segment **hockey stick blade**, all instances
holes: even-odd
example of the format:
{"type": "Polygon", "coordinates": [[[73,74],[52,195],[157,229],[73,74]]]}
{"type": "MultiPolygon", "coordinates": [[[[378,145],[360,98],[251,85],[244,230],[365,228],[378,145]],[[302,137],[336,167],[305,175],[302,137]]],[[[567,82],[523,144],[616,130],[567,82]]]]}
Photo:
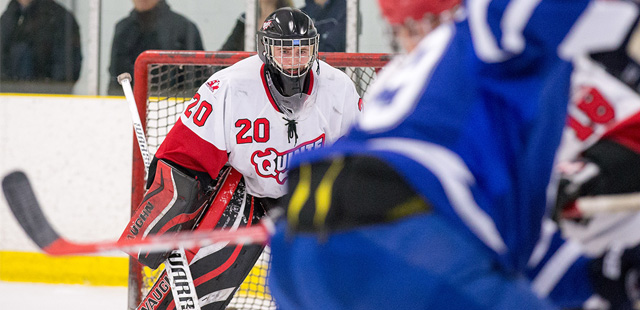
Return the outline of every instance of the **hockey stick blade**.
{"type": "Polygon", "coordinates": [[[580,218],[587,218],[602,213],[640,211],[640,193],[625,193],[621,194],[613,194],[583,197],[579,198],[572,204],[563,210],[561,216],[563,218],[571,219],[580,218]]]}
{"type": "Polygon", "coordinates": [[[20,171],[16,171],[5,176],[2,182],[3,191],[8,204],[17,221],[32,240],[42,249],[46,249],[60,240],[60,237],[47,220],[37,200],[26,175],[20,171]]]}
{"type": "Polygon", "coordinates": [[[142,240],[138,239],[98,242],[77,243],[65,239],[57,233],[45,216],[36,198],[27,176],[23,172],[17,171],[5,176],[2,182],[3,192],[11,210],[18,222],[27,234],[44,253],[54,255],[94,254],[118,250],[130,253],[141,251],[154,252],[163,252],[175,249],[181,246],[186,248],[207,246],[219,242],[228,242],[232,244],[242,244],[247,243],[266,244],[274,230],[274,224],[268,217],[264,217],[258,225],[233,231],[225,230],[201,231],[187,231],[148,237],[142,240]]]}

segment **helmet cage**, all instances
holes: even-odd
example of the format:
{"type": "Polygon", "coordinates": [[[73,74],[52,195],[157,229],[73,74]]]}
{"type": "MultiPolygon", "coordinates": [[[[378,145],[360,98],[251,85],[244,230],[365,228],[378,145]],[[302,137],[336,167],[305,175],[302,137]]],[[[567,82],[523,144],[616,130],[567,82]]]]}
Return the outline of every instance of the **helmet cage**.
{"type": "Polygon", "coordinates": [[[304,77],[311,68],[313,63],[318,58],[318,51],[319,35],[309,38],[303,38],[285,39],[268,37],[269,36],[262,36],[262,43],[264,46],[265,56],[268,62],[282,74],[288,77],[295,78],[304,77]],[[310,48],[303,48],[308,46],[310,48]]]}

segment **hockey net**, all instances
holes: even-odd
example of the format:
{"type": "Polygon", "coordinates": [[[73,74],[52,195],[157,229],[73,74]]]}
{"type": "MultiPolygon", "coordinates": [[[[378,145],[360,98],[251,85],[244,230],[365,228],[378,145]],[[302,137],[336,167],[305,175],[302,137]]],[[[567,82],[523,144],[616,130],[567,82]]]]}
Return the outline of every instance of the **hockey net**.
{"type": "MultiPolygon", "coordinates": [[[[250,52],[162,51],[146,51],[139,56],[136,62],[134,72],[134,93],[142,123],[145,128],[150,153],[154,154],[168,132],[179,117],[185,107],[185,103],[189,101],[203,82],[216,72],[256,53],[250,52]]],[[[388,62],[391,56],[387,54],[347,53],[320,53],[319,58],[334,67],[344,70],[352,79],[361,98],[375,77],[378,70],[388,62]]],[[[269,269],[270,250],[268,245],[256,264],[234,296],[229,308],[240,309],[277,309],[266,286],[269,269]]],[[[135,309],[154,283],[163,269],[152,270],[139,264],[131,259],[129,273],[129,309],[135,309]]],[[[144,193],[145,179],[144,164],[134,135],[132,182],[132,212],[139,205],[144,193]]]]}

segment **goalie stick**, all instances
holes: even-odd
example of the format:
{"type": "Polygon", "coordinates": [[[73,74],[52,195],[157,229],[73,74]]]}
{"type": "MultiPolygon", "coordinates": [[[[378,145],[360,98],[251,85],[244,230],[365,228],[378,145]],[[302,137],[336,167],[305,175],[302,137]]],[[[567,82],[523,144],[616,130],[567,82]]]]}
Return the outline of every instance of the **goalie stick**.
{"type": "Polygon", "coordinates": [[[138,144],[143,160],[145,168],[145,172],[148,173],[148,169],[151,163],[151,156],[148,150],[147,142],[144,133],[144,129],[141,122],[134,97],[130,82],[131,82],[131,75],[128,73],[121,73],[117,78],[118,83],[122,86],[130,111],[130,115],[132,119],[135,134],[137,138],[138,144]]]}
{"type": "MultiPolygon", "coordinates": [[[[167,278],[170,285],[174,300],[177,309],[186,308],[200,310],[198,299],[184,248],[180,246],[177,250],[173,250],[164,262],[165,270],[163,273],[167,278]],[[174,274],[181,277],[187,277],[178,284],[174,274]]],[[[146,139],[131,86],[131,75],[128,73],[122,73],[117,78],[118,83],[122,86],[130,111],[132,121],[140,152],[143,159],[145,170],[145,176],[149,176],[149,169],[151,162],[151,156],[149,152],[146,139]]]]}
{"type": "Polygon", "coordinates": [[[185,248],[201,247],[220,242],[228,242],[232,244],[252,243],[261,244],[266,244],[275,228],[270,216],[265,216],[257,225],[232,231],[228,230],[198,231],[187,231],[150,236],[145,239],[132,239],[113,241],[91,242],[79,243],[66,239],[55,230],[44,214],[26,175],[20,171],[15,171],[4,177],[2,183],[2,188],[9,207],[20,225],[26,233],[43,252],[52,256],[83,254],[96,254],[119,250],[129,253],[138,251],[161,252],[174,249],[181,246],[185,248]]]}

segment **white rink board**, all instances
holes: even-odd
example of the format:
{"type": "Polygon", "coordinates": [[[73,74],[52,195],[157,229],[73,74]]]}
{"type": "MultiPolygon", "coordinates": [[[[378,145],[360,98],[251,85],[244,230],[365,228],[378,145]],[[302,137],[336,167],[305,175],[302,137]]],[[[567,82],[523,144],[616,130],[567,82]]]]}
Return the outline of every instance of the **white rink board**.
{"type": "MultiPolygon", "coordinates": [[[[133,141],[133,132],[127,103],[123,97],[48,96],[0,95],[0,175],[4,176],[11,171],[19,169],[27,174],[46,215],[61,234],[75,241],[117,239],[129,220],[131,189],[131,164],[133,141]]],[[[8,208],[4,195],[0,195],[0,251],[37,251],[35,246],[20,229],[8,208]]],[[[120,253],[112,253],[116,256],[125,256],[120,253]]]]}

